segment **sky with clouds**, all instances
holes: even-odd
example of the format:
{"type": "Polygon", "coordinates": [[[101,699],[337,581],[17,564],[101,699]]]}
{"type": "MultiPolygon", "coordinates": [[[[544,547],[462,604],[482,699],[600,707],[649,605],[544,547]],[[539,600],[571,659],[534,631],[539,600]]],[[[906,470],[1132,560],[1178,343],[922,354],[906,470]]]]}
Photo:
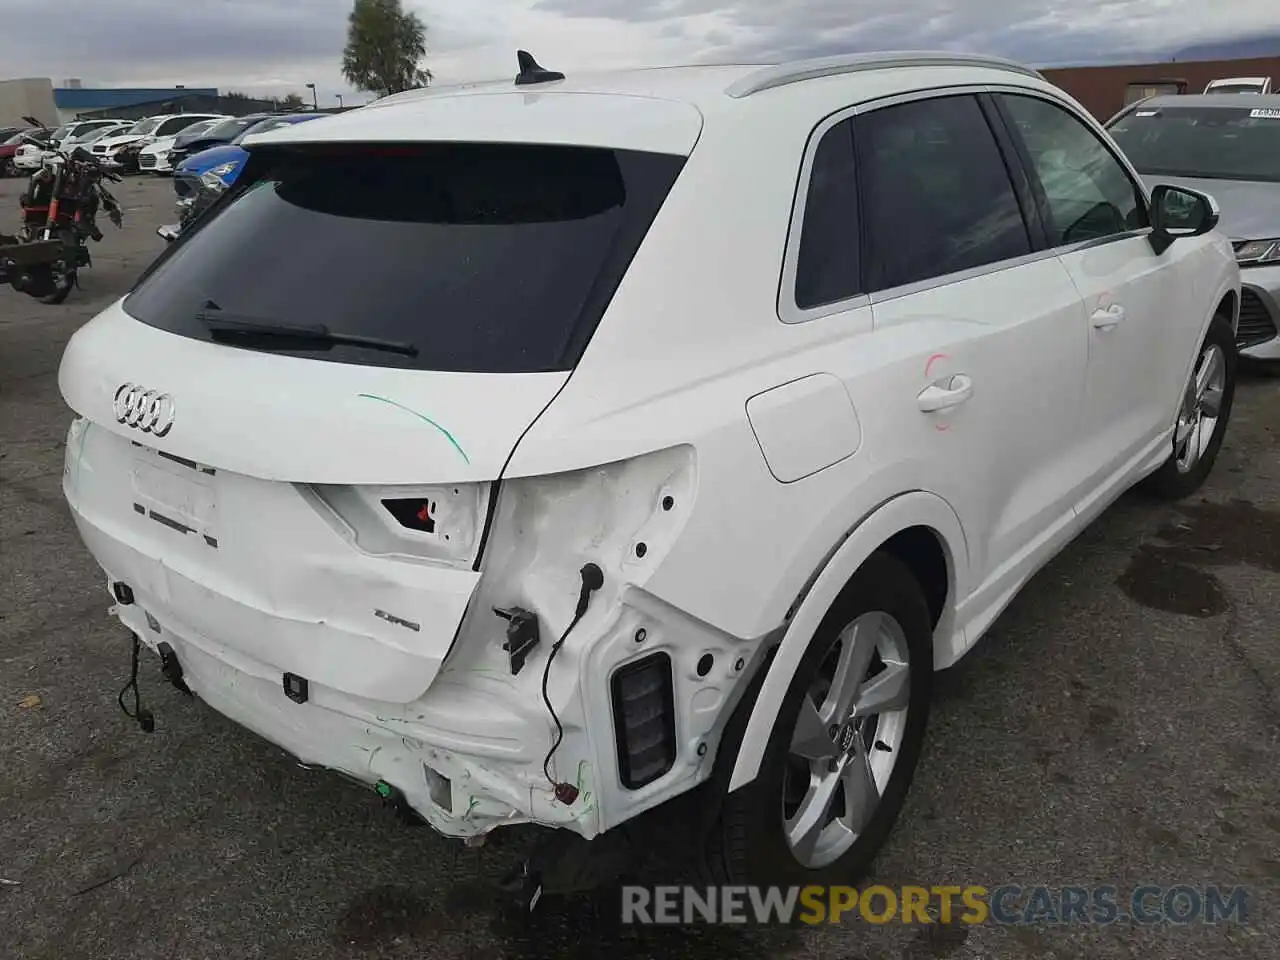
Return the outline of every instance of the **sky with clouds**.
{"type": "MultiPolygon", "coordinates": [[[[1174,0],[838,0],[496,0],[404,0],[428,25],[428,63],[438,82],[449,83],[514,74],[516,48],[530,49],[543,64],[563,70],[690,62],[767,62],[854,50],[897,49],[952,49],[1004,54],[1037,65],[1149,58],[1197,42],[1277,31],[1280,0],[1216,0],[1211,5],[1174,0]]],[[[0,5],[0,77],[48,76],[56,83],[74,76],[93,86],[160,85],[214,86],[260,94],[281,94],[314,81],[325,104],[341,93],[352,103],[365,99],[342,80],[338,67],[351,0],[57,0],[4,0],[0,5]]]]}

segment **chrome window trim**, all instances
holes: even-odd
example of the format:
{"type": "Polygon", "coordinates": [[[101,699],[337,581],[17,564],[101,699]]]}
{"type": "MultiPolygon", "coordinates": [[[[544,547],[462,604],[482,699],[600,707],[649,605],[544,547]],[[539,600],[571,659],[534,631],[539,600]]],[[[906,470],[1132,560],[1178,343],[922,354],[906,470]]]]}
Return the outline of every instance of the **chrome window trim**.
{"type": "Polygon", "coordinates": [[[998,261],[975,267],[885,289],[870,295],[872,306],[915,294],[1028,265],[1057,258],[1060,251],[1046,249],[1034,251],[1020,257],[998,261]]]}

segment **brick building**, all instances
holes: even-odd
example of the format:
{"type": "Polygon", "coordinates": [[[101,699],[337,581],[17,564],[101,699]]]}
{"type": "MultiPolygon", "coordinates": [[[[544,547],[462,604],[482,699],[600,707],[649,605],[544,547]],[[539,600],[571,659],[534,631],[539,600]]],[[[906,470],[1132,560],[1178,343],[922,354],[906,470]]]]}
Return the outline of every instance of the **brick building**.
{"type": "Polygon", "coordinates": [[[1153,94],[1177,93],[1199,94],[1211,80],[1226,77],[1271,76],[1273,87],[1280,83],[1280,56],[1259,58],[1205,61],[1167,61],[1158,63],[1058,68],[1045,68],[1040,71],[1049,81],[1061,87],[1093,113],[1103,123],[1129,103],[1153,94]]]}

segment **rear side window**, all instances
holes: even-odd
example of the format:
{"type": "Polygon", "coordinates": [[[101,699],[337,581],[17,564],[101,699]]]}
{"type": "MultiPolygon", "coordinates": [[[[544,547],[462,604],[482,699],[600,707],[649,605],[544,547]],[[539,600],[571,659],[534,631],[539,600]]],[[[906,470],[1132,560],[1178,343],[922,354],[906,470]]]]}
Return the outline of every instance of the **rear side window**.
{"type": "Polygon", "coordinates": [[[859,166],[869,291],[888,289],[1030,254],[1031,243],[1007,168],[992,131],[975,97],[952,96],[921,100],[883,108],[856,118],[856,143],[859,166]]]}
{"type": "Polygon", "coordinates": [[[848,299],[860,293],[857,205],[857,196],[851,119],[838,123],[825,132],[815,151],[808,185],[796,268],[795,299],[798,308],[808,309],[848,299]]]}
{"type": "Polygon", "coordinates": [[[572,369],[685,160],[677,156],[581,147],[442,143],[387,146],[344,145],[261,152],[251,158],[247,188],[158,261],[123,304],[126,311],[144,323],[187,336],[316,359],[432,370],[507,373],[572,369]],[[232,322],[326,328],[330,343],[210,332],[210,312],[232,322]],[[354,337],[413,346],[412,354],[349,341],[354,337]]]}

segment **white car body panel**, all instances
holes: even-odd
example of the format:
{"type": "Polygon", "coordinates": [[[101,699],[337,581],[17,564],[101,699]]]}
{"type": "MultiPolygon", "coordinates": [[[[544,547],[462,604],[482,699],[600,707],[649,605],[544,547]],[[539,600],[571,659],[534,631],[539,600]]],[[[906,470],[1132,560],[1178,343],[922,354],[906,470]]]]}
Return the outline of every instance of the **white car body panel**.
{"type": "MultiPolygon", "coordinates": [[[[1183,238],[1157,258],[1144,236],[1090,250],[1048,251],[791,323],[779,315],[779,282],[809,136],[824,116],[913,90],[1014,85],[1084,111],[1047,82],[986,66],[888,67],[804,80],[734,99],[724,89],[754,68],[717,67],[625,72],[524,89],[489,85],[399,95],[362,110],[264,133],[245,144],[447,140],[573,144],[689,155],[573,372],[522,375],[448,374],[314,361],[217,346],[145,326],[115,303],[68,343],[58,383],[78,419],[69,436],[64,487],[82,537],[112,579],[131,582],[138,602],[115,607],[122,622],[154,649],[162,640],[177,649],[192,689],[218,709],[310,762],[394,784],[440,832],[474,836],[510,822],[538,821],[592,836],[707,779],[729,714],[770,644],[780,641],[732,764],[731,790],[753,781],[792,672],[831,602],[859,565],[889,539],[912,527],[931,531],[945,560],[945,597],[935,630],[934,667],[947,668],[971,647],[1023,584],[1113,498],[1164,460],[1188,367],[1215,309],[1239,290],[1239,272],[1222,237],[1183,238]],[[502,480],[479,566],[371,553],[307,489],[327,485],[487,485],[502,480]],[[657,649],[673,658],[678,757],[668,773],[636,791],[619,782],[607,676],[657,649]],[[556,801],[541,766],[555,733],[538,686],[548,649],[571,620],[583,561],[599,563],[605,582],[554,663],[547,691],[566,732],[551,769],[581,790],[574,803],[556,801]],[[160,439],[118,423],[112,403],[125,382],[173,396],[174,428],[160,439]],[[495,609],[515,600],[537,613],[544,637],[524,670],[512,675],[495,609]],[[972,397],[950,411],[923,411],[919,394],[956,374],[972,380],[972,397]],[[1090,324],[1090,310],[1105,293],[1123,301],[1129,318],[1106,338],[1090,324]],[[279,690],[282,670],[312,678],[311,700],[291,704],[279,690]],[[451,779],[452,806],[434,803],[426,767],[451,779]],[[153,511],[184,526],[179,541],[153,511]]],[[[308,271],[282,258],[271,269],[308,271]]]]}
{"type": "Polygon", "coordinates": [[[76,412],[126,440],[139,440],[138,432],[116,422],[112,410],[115,390],[130,379],[180,398],[183,428],[166,437],[163,449],[178,456],[269,481],[354,485],[487,481],[496,478],[519,437],[567,379],[567,374],[422,374],[416,371],[319,362],[218,347],[159,331],[127,316],[118,302],[75,332],[59,377],[65,400],[76,412]],[[360,449],[360,457],[333,457],[333,449],[360,449]],[[224,384],[236,381],[243,388],[229,396],[224,384]]]}

